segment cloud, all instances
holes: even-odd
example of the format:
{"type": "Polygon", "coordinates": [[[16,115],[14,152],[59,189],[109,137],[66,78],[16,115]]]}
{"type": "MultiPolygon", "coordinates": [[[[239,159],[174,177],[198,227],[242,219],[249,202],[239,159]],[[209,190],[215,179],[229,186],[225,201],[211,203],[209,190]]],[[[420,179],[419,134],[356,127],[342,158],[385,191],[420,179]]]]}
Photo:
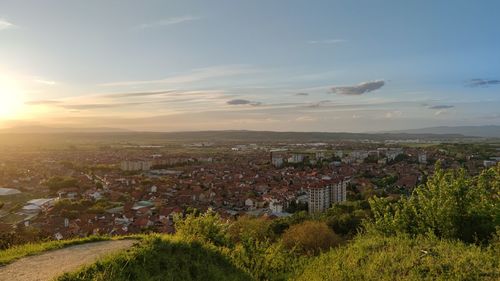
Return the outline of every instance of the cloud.
{"type": "Polygon", "coordinates": [[[322,40],[314,40],[308,41],[308,44],[335,44],[347,42],[347,40],[343,39],[326,39],[322,40]]]}
{"type": "Polygon", "coordinates": [[[174,90],[165,90],[161,91],[143,92],[123,93],[119,93],[103,95],[103,97],[114,98],[120,98],[135,97],[154,96],[159,95],[163,95],[174,92],[174,90]]]}
{"type": "Polygon", "coordinates": [[[159,84],[182,85],[210,79],[223,77],[236,76],[245,74],[249,74],[258,72],[256,69],[247,65],[223,65],[221,66],[214,66],[202,68],[194,69],[188,73],[171,76],[163,79],[153,80],[122,81],[100,84],[100,86],[108,87],[121,86],[129,86],[146,85],[159,84]]]}
{"type": "Polygon", "coordinates": [[[160,20],[153,22],[141,24],[135,27],[137,29],[146,29],[174,25],[182,23],[187,22],[198,20],[201,18],[188,15],[187,16],[175,17],[160,20]]]}
{"type": "Polygon", "coordinates": [[[336,86],[331,88],[331,92],[335,94],[348,95],[360,95],[377,90],[381,88],[385,85],[385,81],[381,80],[374,80],[376,81],[363,82],[357,85],[351,86],[336,86]]]}
{"type": "Polygon", "coordinates": [[[435,105],[433,106],[429,106],[428,109],[430,109],[437,110],[434,113],[435,116],[438,116],[448,114],[448,109],[454,108],[456,106],[450,105],[435,105]]]}
{"type": "Polygon", "coordinates": [[[300,116],[295,119],[298,122],[313,122],[318,120],[317,118],[309,116],[300,116]]]}
{"type": "Polygon", "coordinates": [[[118,107],[131,106],[142,105],[146,103],[144,102],[136,102],[134,103],[116,103],[88,104],[71,104],[59,105],[62,107],[66,109],[86,110],[93,109],[113,108],[118,107]]]}
{"type": "Polygon", "coordinates": [[[295,96],[307,96],[310,94],[308,93],[303,92],[299,93],[296,93],[295,96]]]}
{"type": "Polygon", "coordinates": [[[329,100],[323,100],[315,103],[309,103],[304,105],[304,107],[311,108],[318,108],[323,105],[328,104],[332,102],[329,100]]]}
{"type": "Polygon", "coordinates": [[[3,19],[0,19],[0,30],[4,30],[16,27],[15,25],[8,21],[3,19]]]}
{"type": "Polygon", "coordinates": [[[438,116],[443,115],[448,113],[449,112],[445,109],[441,109],[443,110],[439,110],[434,113],[435,116],[438,116]]]}
{"type": "Polygon", "coordinates": [[[47,85],[52,86],[56,84],[58,84],[54,81],[48,80],[38,78],[34,80],[34,81],[38,83],[47,85]]]}
{"type": "Polygon", "coordinates": [[[400,111],[389,111],[391,112],[386,112],[385,117],[389,119],[396,118],[396,117],[400,117],[402,114],[402,112],[400,111]]]}
{"type": "Polygon", "coordinates": [[[431,106],[427,108],[429,109],[447,109],[454,108],[454,106],[452,105],[434,105],[436,106],[431,106]]]}
{"type": "Polygon", "coordinates": [[[496,79],[472,79],[466,83],[466,86],[473,87],[488,87],[492,85],[500,85],[500,80],[496,79]]]}
{"type": "Polygon", "coordinates": [[[261,102],[257,102],[243,99],[235,99],[225,102],[229,105],[248,105],[257,106],[262,104],[261,102]]]}
{"type": "Polygon", "coordinates": [[[61,103],[60,101],[52,100],[34,100],[32,101],[28,101],[24,103],[27,105],[52,105],[61,103]]]}

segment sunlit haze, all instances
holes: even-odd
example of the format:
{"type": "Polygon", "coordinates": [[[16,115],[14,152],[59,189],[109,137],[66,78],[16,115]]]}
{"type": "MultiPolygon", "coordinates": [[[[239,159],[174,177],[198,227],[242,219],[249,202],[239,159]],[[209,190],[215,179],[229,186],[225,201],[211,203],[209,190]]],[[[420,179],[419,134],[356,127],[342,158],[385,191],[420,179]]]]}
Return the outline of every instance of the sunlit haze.
{"type": "Polygon", "coordinates": [[[500,125],[500,34],[498,14],[500,1],[478,1],[315,1],[264,0],[256,1],[32,1],[0,1],[0,127],[40,125],[66,127],[105,127],[149,131],[175,131],[237,129],[291,131],[336,131],[359,132],[393,130],[444,125],[500,125]]]}

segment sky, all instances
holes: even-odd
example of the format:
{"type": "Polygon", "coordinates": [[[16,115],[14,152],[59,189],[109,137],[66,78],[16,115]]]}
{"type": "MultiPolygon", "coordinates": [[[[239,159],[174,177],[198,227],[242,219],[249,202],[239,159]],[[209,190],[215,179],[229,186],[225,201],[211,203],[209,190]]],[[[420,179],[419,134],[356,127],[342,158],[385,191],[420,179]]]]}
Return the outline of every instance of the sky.
{"type": "Polygon", "coordinates": [[[143,131],[244,130],[370,132],[439,126],[478,125],[500,125],[500,0],[442,0],[364,0],[247,0],[191,0],[169,1],[88,0],[82,1],[52,0],[0,0],[0,127],[35,125],[66,127],[109,127],[143,131]]]}

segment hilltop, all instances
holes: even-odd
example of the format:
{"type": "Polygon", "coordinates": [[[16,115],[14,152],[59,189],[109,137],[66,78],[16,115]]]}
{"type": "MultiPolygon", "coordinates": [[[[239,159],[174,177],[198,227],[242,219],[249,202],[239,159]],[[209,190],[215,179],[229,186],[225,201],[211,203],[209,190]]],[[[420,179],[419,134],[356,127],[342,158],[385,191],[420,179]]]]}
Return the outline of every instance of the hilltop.
{"type": "Polygon", "coordinates": [[[65,141],[85,141],[98,142],[102,141],[137,142],[217,142],[225,143],[232,142],[251,142],[255,143],[270,142],[283,142],[294,143],[317,142],[348,141],[360,141],[364,140],[375,141],[398,140],[455,141],[466,141],[470,140],[474,141],[477,137],[470,137],[459,134],[421,133],[360,133],[338,132],[290,132],[237,130],[221,131],[155,132],[140,132],[106,128],[60,128],[40,127],[25,127],[6,129],[0,130],[0,141],[5,140],[21,139],[25,141],[31,140],[26,136],[36,136],[37,142],[46,142],[56,141],[63,137],[65,141]]]}
{"type": "Polygon", "coordinates": [[[454,126],[456,127],[444,126],[432,127],[416,129],[398,130],[394,131],[390,131],[387,133],[393,133],[397,134],[401,133],[414,134],[447,134],[469,136],[481,137],[494,138],[500,138],[500,126],[496,125],[488,125],[486,126],[454,126]]]}

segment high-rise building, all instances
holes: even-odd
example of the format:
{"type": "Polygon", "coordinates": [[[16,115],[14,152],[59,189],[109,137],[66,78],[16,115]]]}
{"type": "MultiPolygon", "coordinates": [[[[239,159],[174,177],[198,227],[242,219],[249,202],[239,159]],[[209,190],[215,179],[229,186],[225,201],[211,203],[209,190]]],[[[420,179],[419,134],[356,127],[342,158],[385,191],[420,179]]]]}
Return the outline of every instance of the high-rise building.
{"type": "Polygon", "coordinates": [[[310,187],[308,190],[309,199],[308,200],[309,213],[314,213],[323,212],[330,208],[332,204],[337,203],[343,202],[347,200],[347,194],[346,190],[349,180],[342,180],[335,184],[326,185],[321,187],[310,187]]]}
{"type": "Polygon", "coordinates": [[[427,162],[427,155],[425,153],[421,153],[419,154],[418,155],[418,159],[419,163],[424,164],[428,163],[427,162]]]}

